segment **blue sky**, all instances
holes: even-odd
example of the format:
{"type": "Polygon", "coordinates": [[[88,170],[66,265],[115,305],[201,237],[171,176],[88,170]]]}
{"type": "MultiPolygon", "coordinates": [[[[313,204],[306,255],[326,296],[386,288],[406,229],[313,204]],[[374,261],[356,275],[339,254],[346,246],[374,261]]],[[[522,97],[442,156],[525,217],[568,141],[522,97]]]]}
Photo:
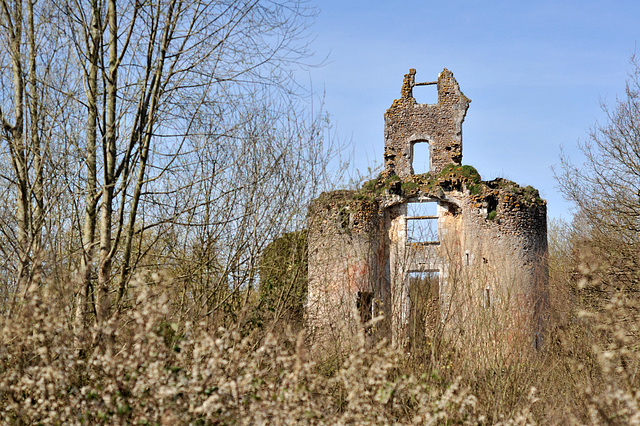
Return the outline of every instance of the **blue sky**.
{"type": "MultiPolygon", "coordinates": [[[[309,70],[315,91],[325,92],[325,106],[329,112],[338,137],[352,142],[355,154],[352,166],[364,171],[370,166],[382,163],[384,112],[399,95],[403,76],[411,68],[417,68],[416,81],[434,81],[445,66],[453,72],[463,92],[472,100],[463,128],[463,163],[475,166],[485,180],[501,176],[537,188],[548,202],[549,217],[570,218],[570,206],[557,191],[551,167],[559,163],[560,147],[576,162],[581,161],[575,145],[597,121],[605,121],[599,102],[613,103],[617,95],[622,96],[630,58],[640,37],[640,1],[461,1],[409,1],[317,0],[320,13],[312,29],[316,36],[313,46],[318,58],[328,56],[326,65],[309,70]]],[[[418,102],[435,102],[435,86],[418,87],[413,92],[418,102]]]]}

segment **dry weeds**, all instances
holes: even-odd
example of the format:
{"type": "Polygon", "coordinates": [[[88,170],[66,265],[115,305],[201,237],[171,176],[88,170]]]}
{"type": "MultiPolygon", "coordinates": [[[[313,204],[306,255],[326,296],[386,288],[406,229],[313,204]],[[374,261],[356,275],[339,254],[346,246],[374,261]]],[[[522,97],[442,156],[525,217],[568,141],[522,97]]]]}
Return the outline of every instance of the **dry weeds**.
{"type": "MultiPolygon", "coordinates": [[[[31,289],[24,305],[11,317],[0,318],[0,420],[7,424],[465,424],[640,424],[640,393],[638,384],[640,320],[637,303],[628,295],[616,294],[602,310],[560,315],[553,321],[543,350],[516,363],[474,364],[463,351],[453,350],[443,341],[430,343],[410,354],[392,348],[384,342],[368,347],[362,335],[349,356],[332,353],[312,356],[303,333],[248,333],[242,325],[212,330],[210,324],[177,321],[171,312],[170,294],[164,286],[144,287],[128,308],[103,325],[94,327],[84,336],[74,335],[71,298],[45,283],[31,289]]],[[[563,296],[552,291],[552,300],[569,300],[563,296]]]]}

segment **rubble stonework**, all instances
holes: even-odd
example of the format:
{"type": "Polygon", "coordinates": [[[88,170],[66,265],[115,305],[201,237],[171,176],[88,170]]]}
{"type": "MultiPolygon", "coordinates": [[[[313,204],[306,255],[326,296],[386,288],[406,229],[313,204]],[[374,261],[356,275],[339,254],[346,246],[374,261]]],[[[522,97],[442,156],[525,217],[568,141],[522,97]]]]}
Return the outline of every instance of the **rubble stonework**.
{"type": "MultiPolygon", "coordinates": [[[[394,101],[385,114],[385,171],[387,175],[396,174],[401,177],[412,175],[413,148],[416,143],[428,143],[430,155],[430,172],[438,173],[448,164],[462,164],[462,126],[470,101],[461,91],[450,70],[444,69],[437,79],[438,95],[438,104],[418,104],[412,94],[415,85],[415,69],[411,69],[405,76],[401,92],[401,98],[394,101]]],[[[433,84],[434,82],[417,84],[433,84]]]]}
{"type": "Polygon", "coordinates": [[[309,207],[309,275],[307,322],[313,338],[342,345],[364,328],[372,339],[387,337],[398,346],[407,344],[416,326],[422,329],[417,335],[426,336],[438,329],[461,342],[466,338],[500,341],[513,349],[525,346],[536,347],[540,344],[547,307],[547,259],[546,203],[532,187],[523,188],[505,178],[484,182],[473,167],[461,165],[462,151],[461,127],[470,101],[461,91],[451,72],[445,69],[438,77],[438,104],[417,104],[411,92],[416,85],[413,68],[404,78],[400,99],[395,100],[385,115],[385,171],[358,191],[336,191],[323,194],[309,207]],[[411,166],[414,143],[430,143],[430,173],[415,175],[411,166]],[[412,286],[421,285],[413,276],[431,275],[435,290],[427,290],[430,300],[412,300],[412,286]],[[410,232],[416,224],[429,222],[437,229],[437,235],[427,241],[410,241],[410,232]],[[432,216],[407,216],[412,203],[434,203],[436,214],[432,216]],[[415,322],[416,311],[425,311],[420,304],[435,306],[430,315],[415,322]]]}

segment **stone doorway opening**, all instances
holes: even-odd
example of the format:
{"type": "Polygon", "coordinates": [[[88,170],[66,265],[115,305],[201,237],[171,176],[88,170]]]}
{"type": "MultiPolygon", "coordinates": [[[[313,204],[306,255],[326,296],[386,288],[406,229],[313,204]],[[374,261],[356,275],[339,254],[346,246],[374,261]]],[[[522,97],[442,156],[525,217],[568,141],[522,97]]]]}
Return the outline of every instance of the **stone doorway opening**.
{"type": "Polygon", "coordinates": [[[436,270],[429,270],[425,271],[413,271],[408,273],[409,301],[408,342],[412,353],[423,353],[429,350],[438,329],[440,317],[439,312],[439,307],[440,273],[436,270]]]}

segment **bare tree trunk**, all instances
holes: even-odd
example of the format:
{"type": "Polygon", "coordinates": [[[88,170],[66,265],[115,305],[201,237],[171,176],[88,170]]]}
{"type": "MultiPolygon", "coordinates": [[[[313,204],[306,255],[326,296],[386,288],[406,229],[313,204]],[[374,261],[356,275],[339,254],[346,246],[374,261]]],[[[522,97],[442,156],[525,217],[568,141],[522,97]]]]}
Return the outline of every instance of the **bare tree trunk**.
{"type": "Polygon", "coordinates": [[[117,33],[117,13],[115,0],[108,0],[107,19],[110,32],[109,47],[109,67],[107,79],[107,92],[106,133],[104,143],[104,183],[102,191],[102,203],[100,233],[100,262],[98,278],[98,288],[96,294],[96,301],[97,321],[102,322],[108,318],[110,309],[109,292],[113,254],[115,246],[112,246],[112,221],[115,180],[116,153],[116,118],[118,58],[117,33]]]}
{"type": "Polygon", "coordinates": [[[85,213],[82,238],[83,250],[81,261],[81,273],[77,295],[75,326],[76,335],[80,335],[84,330],[86,322],[88,296],[90,291],[94,250],[95,234],[97,219],[97,154],[96,150],[97,142],[97,129],[98,109],[97,105],[98,93],[97,83],[98,61],[101,44],[100,11],[96,0],[92,0],[91,9],[92,15],[90,35],[87,41],[89,52],[89,60],[87,80],[87,99],[88,113],[86,137],[86,152],[85,157],[87,176],[87,180],[85,192],[85,213]]]}
{"type": "Polygon", "coordinates": [[[30,112],[30,136],[31,147],[34,157],[34,171],[33,194],[35,201],[34,211],[31,223],[32,232],[31,241],[33,253],[38,257],[42,244],[42,227],[44,223],[44,219],[43,160],[41,142],[39,134],[40,110],[40,103],[37,85],[36,68],[36,36],[34,22],[33,0],[28,0],[27,4],[28,12],[28,32],[29,54],[29,68],[30,104],[29,108],[30,112]]]}
{"type": "MultiPolygon", "coordinates": [[[[157,114],[159,99],[161,92],[161,83],[164,72],[164,67],[167,50],[169,46],[175,26],[174,15],[175,1],[172,1],[169,6],[158,59],[149,92],[150,102],[142,103],[148,108],[143,111],[139,111],[140,119],[139,125],[141,130],[140,135],[141,151],[137,176],[128,223],[126,231],[123,258],[123,265],[120,278],[120,286],[118,294],[118,302],[123,297],[131,270],[131,253],[138,208],[143,186],[145,182],[145,175],[153,131],[154,124],[157,114]]],[[[149,52],[153,51],[153,45],[150,41],[149,52]]],[[[142,96],[147,96],[145,90],[142,96]]],[[[169,79],[170,75],[164,78],[169,79]]]]}
{"type": "Polygon", "coordinates": [[[29,278],[30,260],[30,243],[29,239],[30,219],[30,209],[29,188],[26,147],[24,141],[24,86],[21,48],[22,40],[22,0],[16,0],[12,12],[7,4],[6,0],[2,0],[2,9],[6,23],[8,27],[11,46],[11,57],[13,80],[14,114],[14,125],[9,124],[2,115],[2,123],[7,136],[12,165],[16,175],[17,192],[16,197],[16,205],[18,229],[17,237],[18,253],[18,278],[15,296],[26,287],[29,278]]]}

